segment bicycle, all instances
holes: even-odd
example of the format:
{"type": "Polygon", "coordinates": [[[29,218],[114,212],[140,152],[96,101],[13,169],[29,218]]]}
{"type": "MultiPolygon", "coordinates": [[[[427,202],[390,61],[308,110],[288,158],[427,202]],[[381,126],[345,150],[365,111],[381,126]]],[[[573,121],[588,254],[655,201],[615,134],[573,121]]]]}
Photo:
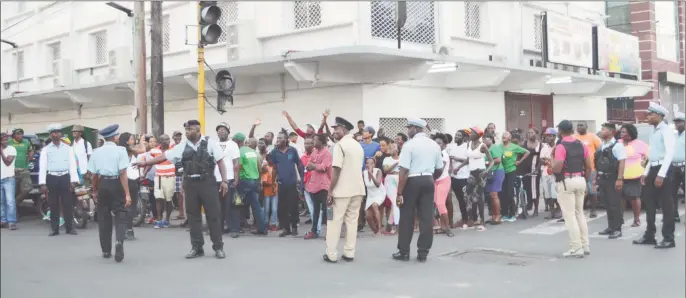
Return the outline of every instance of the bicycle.
{"type": "Polygon", "coordinates": [[[524,188],[523,178],[532,176],[538,173],[532,172],[522,175],[517,175],[514,183],[515,187],[515,206],[517,207],[516,216],[518,218],[526,219],[528,217],[528,213],[527,209],[528,199],[526,191],[524,188]]]}

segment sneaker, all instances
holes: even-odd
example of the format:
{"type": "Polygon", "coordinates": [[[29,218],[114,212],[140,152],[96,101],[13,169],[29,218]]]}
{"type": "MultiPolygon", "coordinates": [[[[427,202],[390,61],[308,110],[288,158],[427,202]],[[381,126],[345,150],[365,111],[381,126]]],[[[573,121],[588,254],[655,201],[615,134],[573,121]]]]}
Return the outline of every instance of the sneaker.
{"type": "MultiPolygon", "coordinates": [[[[583,258],[584,256],[584,250],[582,249],[571,249],[566,252],[563,253],[563,257],[568,258],[583,258]]],[[[589,252],[590,254],[590,249],[589,252]]]]}
{"type": "Polygon", "coordinates": [[[155,221],[153,229],[154,227],[154,229],[158,229],[162,228],[162,221],[155,221]]]}
{"type": "Polygon", "coordinates": [[[50,216],[51,214],[49,210],[42,219],[45,221],[49,221],[50,220],[50,216]]]}
{"type": "Polygon", "coordinates": [[[62,217],[60,217],[59,224],[60,228],[61,227],[65,224],[64,218],[62,217]]]}
{"type": "Polygon", "coordinates": [[[304,237],[305,240],[313,239],[318,238],[318,235],[310,231],[306,233],[304,237]]]}
{"type": "Polygon", "coordinates": [[[162,222],[161,220],[161,227],[164,228],[168,228],[169,226],[169,222],[167,220],[163,220],[162,222]]]}

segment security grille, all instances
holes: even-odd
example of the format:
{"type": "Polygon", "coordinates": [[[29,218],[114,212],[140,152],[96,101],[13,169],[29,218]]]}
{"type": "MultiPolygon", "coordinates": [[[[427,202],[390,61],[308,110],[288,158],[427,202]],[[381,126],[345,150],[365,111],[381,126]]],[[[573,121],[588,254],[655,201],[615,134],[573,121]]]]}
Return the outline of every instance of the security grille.
{"type": "Polygon", "coordinates": [[[58,42],[47,45],[49,53],[52,74],[55,76],[59,76],[59,61],[61,58],[61,43],[58,42]]]}
{"type": "Polygon", "coordinates": [[[170,23],[169,16],[167,15],[162,18],[162,48],[165,53],[169,51],[170,49],[170,23]]]}
{"type": "Polygon", "coordinates": [[[321,19],[321,5],[320,1],[293,1],[294,24],[294,29],[300,29],[318,26],[321,25],[322,20],[321,19]]]}
{"type": "MultiPolygon", "coordinates": [[[[401,32],[401,39],[404,41],[422,44],[434,44],[436,40],[435,16],[436,14],[434,1],[407,1],[407,16],[406,23],[401,32]]],[[[395,1],[371,1],[371,33],[374,38],[397,40],[396,20],[397,10],[397,5],[395,1]]]]}
{"type": "Polygon", "coordinates": [[[94,45],[94,49],[95,55],[94,54],[95,61],[94,61],[96,65],[103,64],[107,62],[108,55],[107,36],[107,31],[103,31],[92,34],[92,37],[94,45]]]}
{"type": "Polygon", "coordinates": [[[221,16],[218,25],[222,28],[222,32],[218,40],[218,43],[223,43],[227,42],[227,36],[228,28],[230,25],[238,20],[238,3],[235,1],[220,1],[218,5],[221,10],[221,16]]]}
{"type": "Polygon", "coordinates": [[[534,23],[533,25],[534,30],[533,34],[534,40],[534,45],[535,49],[540,50],[542,49],[542,16],[538,15],[535,15],[533,19],[534,23]]]}
{"type": "Polygon", "coordinates": [[[464,20],[465,36],[472,38],[479,39],[482,37],[481,28],[481,7],[483,3],[471,2],[464,2],[464,13],[465,11],[464,20]]]}
{"type": "Polygon", "coordinates": [[[26,76],[25,75],[24,51],[20,51],[12,54],[15,62],[17,75],[17,79],[22,79],[26,76]]]}
{"type": "MultiPolygon", "coordinates": [[[[407,118],[379,118],[379,127],[384,129],[386,136],[393,137],[399,133],[407,134],[407,118]]],[[[421,118],[426,121],[428,126],[431,130],[431,132],[444,132],[445,128],[445,118],[421,118]]]]}

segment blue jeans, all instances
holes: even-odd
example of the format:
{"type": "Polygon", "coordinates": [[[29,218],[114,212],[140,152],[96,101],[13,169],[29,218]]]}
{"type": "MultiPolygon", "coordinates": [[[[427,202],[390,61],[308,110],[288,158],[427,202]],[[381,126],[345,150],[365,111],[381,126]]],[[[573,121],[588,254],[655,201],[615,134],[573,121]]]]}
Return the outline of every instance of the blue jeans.
{"type": "MultiPolygon", "coordinates": [[[[237,191],[239,191],[245,204],[249,204],[253,210],[262,210],[259,201],[259,180],[240,180],[237,191]]],[[[239,230],[240,222],[240,208],[246,208],[244,207],[239,207],[231,206],[232,212],[232,230],[236,231],[239,230]]],[[[266,232],[266,223],[262,212],[255,212],[255,222],[258,227],[258,232],[266,232]]]]}
{"type": "Polygon", "coordinates": [[[14,177],[8,177],[0,180],[0,221],[3,223],[10,223],[14,224],[17,220],[16,215],[16,204],[15,191],[16,183],[14,177]]]}
{"type": "MultiPolygon", "coordinates": [[[[314,215],[313,217],[314,211],[312,198],[312,194],[306,191],[305,190],[304,195],[306,202],[310,215],[310,220],[313,221],[313,226],[314,224],[314,215]]],[[[319,235],[321,232],[321,225],[322,213],[325,211],[320,211],[320,216],[318,217],[317,226],[317,234],[319,235]]]]}
{"type": "Polygon", "coordinates": [[[279,226],[278,225],[278,197],[279,196],[276,195],[272,196],[265,196],[264,199],[264,207],[263,209],[264,213],[263,217],[267,220],[268,219],[270,219],[271,225],[279,226]],[[271,210],[271,216],[268,215],[271,210]]]}

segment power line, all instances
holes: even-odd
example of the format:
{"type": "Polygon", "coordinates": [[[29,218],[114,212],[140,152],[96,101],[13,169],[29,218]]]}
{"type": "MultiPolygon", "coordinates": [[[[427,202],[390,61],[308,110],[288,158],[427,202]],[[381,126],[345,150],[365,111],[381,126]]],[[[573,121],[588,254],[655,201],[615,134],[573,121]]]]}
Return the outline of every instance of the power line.
{"type": "MultiPolygon", "coordinates": [[[[32,25],[39,25],[48,20],[50,16],[54,15],[59,12],[70,6],[74,3],[74,1],[70,1],[72,2],[67,3],[61,8],[47,15],[44,16],[43,15],[41,20],[34,24],[32,25]]],[[[7,38],[9,39],[29,29],[31,27],[28,27],[24,29],[15,33],[7,38]]],[[[6,28],[6,29],[1,32],[3,32],[10,28],[6,28]]]]}
{"type": "MultiPolygon", "coordinates": [[[[1,31],[2,32],[4,32],[21,23],[39,14],[35,13],[33,14],[28,16],[13,24],[1,31]]],[[[55,4],[59,3],[59,1],[55,1],[44,8],[42,9],[47,9],[55,5],[55,4]]]]}

